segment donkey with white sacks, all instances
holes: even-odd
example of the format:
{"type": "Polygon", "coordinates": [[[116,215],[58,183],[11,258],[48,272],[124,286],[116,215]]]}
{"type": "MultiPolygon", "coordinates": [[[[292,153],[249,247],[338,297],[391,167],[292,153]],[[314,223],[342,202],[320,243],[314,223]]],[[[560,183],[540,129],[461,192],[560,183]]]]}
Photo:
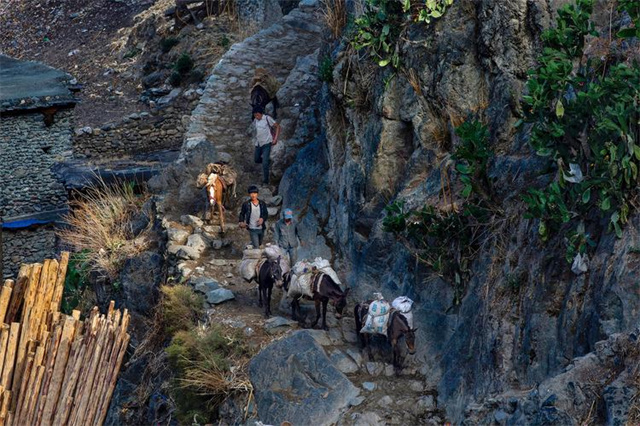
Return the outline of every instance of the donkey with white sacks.
{"type": "Polygon", "coordinates": [[[411,311],[413,300],[403,296],[395,299],[391,305],[378,294],[378,300],[372,300],[356,305],[354,309],[354,314],[356,325],[356,329],[362,348],[368,350],[369,359],[373,362],[373,354],[371,348],[371,339],[376,335],[382,335],[392,345],[392,362],[397,375],[402,370],[399,341],[404,337],[409,354],[415,354],[415,333],[418,329],[413,327],[413,317],[411,311]]]}
{"type": "Polygon", "coordinates": [[[300,309],[300,299],[313,300],[316,308],[316,317],[311,327],[316,327],[322,315],[322,329],[329,330],[326,322],[327,306],[330,300],[335,308],[335,317],[340,319],[347,303],[347,299],[350,289],[343,291],[340,286],[337,276],[326,260],[318,258],[311,265],[304,261],[298,262],[289,274],[284,277],[284,287],[288,297],[292,298],[292,318],[297,321],[301,320],[300,309]]]}

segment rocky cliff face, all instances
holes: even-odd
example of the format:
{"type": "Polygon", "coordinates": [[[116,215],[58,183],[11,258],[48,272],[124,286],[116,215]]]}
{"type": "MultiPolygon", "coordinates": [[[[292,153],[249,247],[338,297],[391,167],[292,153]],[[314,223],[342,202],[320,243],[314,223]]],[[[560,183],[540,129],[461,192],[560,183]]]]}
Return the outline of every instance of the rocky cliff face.
{"type": "MultiPolygon", "coordinates": [[[[528,406],[527,420],[541,422],[549,406],[558,414],[554,421],[578,421],[585,418],[614,421],[609,412],[614,402],[588,391],[589,379],[583,376],[559,382],[557,394],[533,398],[525,392],[563,371],[577,357],[593,357],[599,342],[617,333],[633,330],[639,319],[637,277],[640,267],[637,256],[631,248],[639,244],[636,230],[640,222],[636,217],[620,240],[606,233],[595,236],[597,245],[587,274],[574,276],[565,260],[560,238],[541,244],[534,221],[522,218],[521,191],[551,178],[540,159],[528,149],[526,133],[514,129],[528,69],[536,62],[542,29],[549,27],[563,1],[478,1],[457,1],[432,28],[417,25],[410,29],[401,53],[405,71],[392,75],[390,70],[371,65],[342,45],[325,46],[319,57],[330,56],[334,62],[333,83],[323,85],[318,111],[323,129],[315,139],[300,148],[294,162],[284,171],[279,191],[284,197],[284,204],[299,212],[308,237],[319,244],[308,244],[301,256],[332,253],[334,263],[345,273],[358,298],[369,298],[373,290],[381,290],[388,299],[403,294],[416,299],[419,350],[415,360],[436,389],[452,420],[489,420],[518,422],[525,419],[522,406],[528,406]],[[458,142],[451,131],[470,111],[480,114],[487,123],[496,155],[488,169],[504,213],[494,216],[495,225],[469,265],[468,280],[457,284],[441,277],[422,264],[381,227],[385,206],[392,200],[403,200],[409,208],[446,203],[442,196],[447,160],[458,142]],[[498,403],[471,410],[469,404],[509,391],[511,402],[498,410],[498,403]],[[593,403],[595,412],[582,411],[593,403]]],[[[616,377],[628,358],[618,357],[621,369],[593,369],[600,391],[616,377]]],[[[628,404],[635,391],[621,381],[615,404],[628,404]]],[[[608,4],[599,3],[593,18],[609,23],[608,4]]]]}

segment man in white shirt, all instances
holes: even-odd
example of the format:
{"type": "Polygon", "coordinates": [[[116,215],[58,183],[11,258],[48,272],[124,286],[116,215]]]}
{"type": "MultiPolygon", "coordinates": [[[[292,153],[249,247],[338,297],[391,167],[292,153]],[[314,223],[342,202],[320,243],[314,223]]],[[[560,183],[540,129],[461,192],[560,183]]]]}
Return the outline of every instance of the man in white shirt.
{"type": "Polygon", "coordinates": [[[255,130],[255,152],[254,157],[255,163],[262,163],[263,173],[263,184],[269,184],[270,164],[270,154],[272,145],[276,145],[280,132],[280,125],[272,118],[264,113],[264,108],[260,106],[254,106],[253,111],[254,118],[253,123],[255,130]]]}
{"type": "Polygon", "coordinates": [[[258,248],[262,246],[266,227],[266,221],[268,217],[268,212],[266,203],[258,198],[259,191],[256,185],[251,185],[248,190],[250,200],[246,201],[242,206],[239,219],[239,227],[248,229],[250,236],[251,244],[254,248],[258,248]]]}

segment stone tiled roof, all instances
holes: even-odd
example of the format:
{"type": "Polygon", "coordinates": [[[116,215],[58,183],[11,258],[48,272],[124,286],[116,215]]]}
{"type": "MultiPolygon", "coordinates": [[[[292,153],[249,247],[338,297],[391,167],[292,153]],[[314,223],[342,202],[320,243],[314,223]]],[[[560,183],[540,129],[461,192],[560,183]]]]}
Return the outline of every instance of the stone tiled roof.
{"type": "Polygon", "coordinates": [[[74,78],[69,74],[37,62],[19,60],[0,54],[0,112],[27,110],[55,106],[72,106],[77,102],[70,89],[70,81],[74,78]]]}

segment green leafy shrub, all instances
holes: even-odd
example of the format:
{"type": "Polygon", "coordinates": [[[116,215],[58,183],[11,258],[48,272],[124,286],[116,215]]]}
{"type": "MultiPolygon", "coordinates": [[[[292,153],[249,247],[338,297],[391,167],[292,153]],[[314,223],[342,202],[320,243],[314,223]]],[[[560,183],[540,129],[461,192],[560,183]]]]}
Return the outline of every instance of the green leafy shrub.
{"type": "Polygon", "coordinates": [[[318,72],[320,81],[331,83],[333,80],[333,70],[334,66],[331,57],[327,55],[323,57],[319,64],[319,68],[318,72]]]}
{"type": "Polygon", "coordinates": [[[182,75],[186,74],[193,69],[194,63],[193,59],[191,57],[188,53],[184,52],[180,56],[176,62],[173,69],[182,75]]]}
{"type": "Polygon", "coordinates": [[[365,12],[355,20],[355,31],[352,44],[356,50],[367,48],[370,53],[379,65],[384,67],[390,64],[397,69],[400,61],[397,43],[398,38],[402,30],[402,26],[405,18],[401,4],[395,0],[367,0],[365,4],[365,12]]]}
{"type": "MultiPolygon", "coordinates": [[[[598,36],[590,19],[593,7],[593,0],[578,0],[575,5],[567,5],[559,10],[556,27],[548,30],[543,35],[544,48],[537,67],[531,71],[527,85],[528,93],[523,98],[524,115],[523,122],[531,124],[530,142],[539,155],[548,156],[551,162],[558,165],[557,177],[548,187],[541,190],[532,189],[523,197],[528,207],[528,216],[540,219],[539,233],[544,241],[564,224],[571,222],[571,227],[575,230],[575,222],[583,220],[594,210],[609,221],[609,227],[619,237],[638,196],[638,169],[640,165],[640,91],[640,67],[637,62],[627,61],[622,53],[602,62],[600,55],[584,58],[585,38],[598,36]]],[[[633,22],[638,23],[640,8],[628,1],[618,2],[618,10],[629,13],[633,22]]],[[[578,254],[572,242],[568,242],[568,253],[578,254]]],[[[628,37],[632,32],[623,30],[617,33],[628,37]]],[[[632,28],[634,35],[638,24],[632,28]]]]}
{"type": "Polygon", "coordinates": [[[453,0],[424,0],[418,1],[404,0],[404,10],[409,11],[413,9],[414,13],[414,18],[416,21],[428,23],[443,16],[449,6],[453,4],[453,0]]]}
{"type": "Polygon", "coordinates": [[[490,181],[487,175],[487,168],[489,160],[494,154],[489,145],[489,134],[488,130],[484,124],[477,120],[468,120],[456,128],[456,134],[461,140],[461,144],[455,151],[452,157],[456,162],[455,169],[460,175],[460,179],[464,186],[461,195],[466,198],[470,196],[472,191],[488,200],[492,191],[490,181]]]}
{"type": "Polygon", "coordinates": [[[162,38],[159,43],[161,50],[163,53],[167,53],[176,45],[181,41],[178,38],[174,37],[169,37],[165,38],[162,38]]]}
{"type": "Polygon", "coordinates": [[[141,50],[137,48],[132,48],[123,55],[123,59],[129,59],[134,57],[141,53],[141,50]]]}

